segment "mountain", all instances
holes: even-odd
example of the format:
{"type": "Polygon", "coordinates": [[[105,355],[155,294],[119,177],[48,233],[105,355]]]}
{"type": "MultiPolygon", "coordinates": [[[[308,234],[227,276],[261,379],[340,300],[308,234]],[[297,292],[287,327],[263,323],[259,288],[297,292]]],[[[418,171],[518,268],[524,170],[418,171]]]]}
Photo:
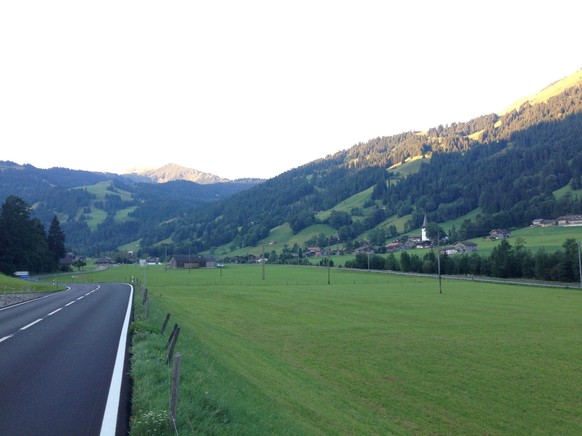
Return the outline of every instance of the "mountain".
{"type": "Polygon", "coordinates": [[[225,183],[230,181],[213,174],[203,172],[193,169],[184,167],[173,163],[170,163],[156,169],[132,169],[123,175],[132,179],[132,180],[145,182],[149,181],[155,183],[164,183],[179,180],[184,180],[201,184],[225,183]]]}
{"type": "Polygon", "coordinates": [[[330,243],[349,245],[370,237],[370,232],[384,231],[384,240],[420,227],[425,213],[433,224],[468,216],[477,218],[465,220],[456,237],[463,238],[487,234],[491,229],[529,225],[533,219],[569,213],[582,213],[580,194],[582,167],[582,84],[579,72],[547,87],[535,98],[526,98],[513,109],[499,114],[487,114],[469,121],[431,128],[426,132],[406,132],[391,136],[374,138],[328,157],[291,170],[226,200],[193,211],[173,224],[185,238],[173,233],[171,240],[175,247],[186,244],[197,249],[248,250],[272,239],[286,228],[295,235],[314,229],[310,240],[322,233],[330,243]],[[556,194],[558,190],[568,195],[556,194]]]}
{"type": "Polygon", "coordinates": [[[516,103],[500,114],[487,114],[468,121],[437,126],[425,132],[414,131],[371,139],[329,156],[290,170],[264,182],[248,181],[203,184],[180,180],[152,183],[196,173],[175,165],[167,165],[147,178],[147,183],[134,181],[138,171],[131,177],[58,168],[43,170],[0,161],[0,201],[10,194],[19,196],[32,205],[34,214],[47,224],[56,213],[67,237],[66,246],[88,255],[139,245],[144,253],[154,255],[189,251],[256,252],[271,241],[280,244],[270,247],[280,255],[291,250],[284,245],[293,240],[302,248],[308,244],[348,249],[367,240],[380,245],[402,234],[419,228],[425,215],[434,224],[455,220],[461,224],[450,232],[451,239],[464,239],[485,235],[493,228],[508,228],[529,225],[533,219],[582,213],[582,75],[580,71],[516,103]]]}
{"type": "Polygon", "coordinates": [[[69,250],[90,254],[116,250],[119,246],[141,240],[148,244],[154,242],[153,236],[161,237],[161,233],[155,230],[162,223],[171,222],[194,208],[225,199],[236,193],[254,186],[251,180],[203,185],[183,180],[176,180],[160,184],[136,182],[130,178],[118,174],[100,173],[62,168],[39,169],[31,165],[20,165],[13,162],[0,161],[0,201],[4,201],[9,195],[18,196],[32,206],[32,214],[47,227],[56,215],[66,236],[66,244],[69,250]]]}

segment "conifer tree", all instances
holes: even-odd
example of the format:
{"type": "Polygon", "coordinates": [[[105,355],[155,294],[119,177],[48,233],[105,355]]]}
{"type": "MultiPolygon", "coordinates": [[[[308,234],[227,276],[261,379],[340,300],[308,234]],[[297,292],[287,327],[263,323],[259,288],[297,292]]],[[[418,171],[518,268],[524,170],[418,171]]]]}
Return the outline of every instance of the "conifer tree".
{"type": "Polygon", "coordinates": [[[60,226],[60,222],[55,215],[51,222],[47,236],[48,248],[52,255],[55,262],[55,266],[57,266],[59,259],[63,258],[66,254],[65,243],[65,235],[60,226]]]}

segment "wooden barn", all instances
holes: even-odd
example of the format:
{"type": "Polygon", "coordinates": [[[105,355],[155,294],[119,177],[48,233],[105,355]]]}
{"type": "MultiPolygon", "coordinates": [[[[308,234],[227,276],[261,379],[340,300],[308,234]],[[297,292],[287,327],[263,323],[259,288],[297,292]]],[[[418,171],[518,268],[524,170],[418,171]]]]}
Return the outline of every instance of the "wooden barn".
{"type": "Polygon", "coordinates": [[[173,269],[186,269],[209,268],[217,268],[217,263],[214,257],[210,256],[191,255],[187,254],[185,255],[176,255],[172,256],[168,262],[168,268],[173,269]]]}

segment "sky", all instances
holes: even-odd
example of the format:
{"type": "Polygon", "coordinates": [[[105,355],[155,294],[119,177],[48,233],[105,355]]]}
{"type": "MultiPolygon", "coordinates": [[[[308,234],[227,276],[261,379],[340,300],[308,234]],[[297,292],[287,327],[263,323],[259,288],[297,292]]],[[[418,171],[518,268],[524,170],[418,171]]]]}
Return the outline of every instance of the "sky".
{"type": "Polygon", "coordinates": [[[345,1],[341,0],[245,1],[24,0],[0,2],[0,159],[42,168],[56,167],[122,173],[131,168],[158,168],[170,162],[230,179],[249,177],[267,178],[374,138],[465,121],[484,114],[498,113],[517,99],[533,93],[582,68],[580,21],[582,6],[570,0],[537,1],[489,0],[345,1]]]}

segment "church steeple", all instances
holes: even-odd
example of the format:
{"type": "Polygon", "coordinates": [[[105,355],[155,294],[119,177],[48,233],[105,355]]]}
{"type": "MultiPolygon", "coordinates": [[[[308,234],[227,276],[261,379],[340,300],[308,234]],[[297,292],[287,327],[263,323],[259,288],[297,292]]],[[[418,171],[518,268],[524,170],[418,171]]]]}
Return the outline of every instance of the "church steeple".
{"type": "Polygon", "coordinates": [[[428,241],[427,228],[428,222],[426,213],[425,213],[421,231],[421,241],[428,241]]]}

